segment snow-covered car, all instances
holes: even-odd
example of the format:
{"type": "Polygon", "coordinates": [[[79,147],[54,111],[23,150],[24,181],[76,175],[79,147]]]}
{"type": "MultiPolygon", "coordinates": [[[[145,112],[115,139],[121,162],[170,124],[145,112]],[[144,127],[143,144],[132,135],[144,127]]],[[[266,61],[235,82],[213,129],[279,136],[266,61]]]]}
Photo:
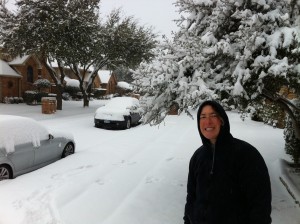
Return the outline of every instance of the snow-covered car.
{"type": "Polygon", "coordinates": [[[116,97],[111,99],[108,103],[101,107],[97,109],[95,113],[94,120],[95,127],[111,128],[115,128],[128,129],[133,125],[139,124],[141,117],[142,112],[142,108],[140,107],[139,100],[135,98],[131,97],[116,97]]]}
{"type": "Polygon", "coordinates": [[[27,173],[47,165],[72,154],[75,152],[75,142],[72,134],[55,131],[51,132],[45,127],[33,119],[19,116],[5,115],[0,115],[0,180],[11,179],[22,174],[27,173]]]}

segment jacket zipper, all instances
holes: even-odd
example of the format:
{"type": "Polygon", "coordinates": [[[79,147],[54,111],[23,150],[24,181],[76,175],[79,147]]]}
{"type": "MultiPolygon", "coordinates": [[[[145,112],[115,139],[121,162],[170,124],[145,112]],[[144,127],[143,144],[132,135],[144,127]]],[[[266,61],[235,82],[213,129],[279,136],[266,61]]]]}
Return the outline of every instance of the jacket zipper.
{"type": "Polygon", "coordinates": [[[212,176],[214,172],[215,155],[216,148],[214,147],[212,147],[213,153],[212,165],[210,173],[212,176]]]}

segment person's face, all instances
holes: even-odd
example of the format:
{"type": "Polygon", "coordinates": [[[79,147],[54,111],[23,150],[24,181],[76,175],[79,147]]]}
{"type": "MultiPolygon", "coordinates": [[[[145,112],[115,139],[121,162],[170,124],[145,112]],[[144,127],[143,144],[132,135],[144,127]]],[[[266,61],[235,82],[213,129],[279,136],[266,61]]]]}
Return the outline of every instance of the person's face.
{"type": "Polygon", "coordinates": [[[200,115],[200,130],[203,135],[208,139],[209,139],[212,144],[215,144],[221,128],[222,122],[221,118],[220,117],[213,108],[212,106],[208,105],[207,105],[203,107],[201,112],[200,115]]]}

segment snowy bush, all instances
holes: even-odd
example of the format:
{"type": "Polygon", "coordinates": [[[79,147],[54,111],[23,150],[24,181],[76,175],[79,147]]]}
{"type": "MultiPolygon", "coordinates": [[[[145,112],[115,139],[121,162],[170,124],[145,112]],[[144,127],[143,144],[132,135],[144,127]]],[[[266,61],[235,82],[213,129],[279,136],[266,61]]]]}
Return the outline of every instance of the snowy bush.
{"type": "Polygon", "coordinates": [[[284,110],[280,108],[275,104],[269,101],[264,101],[259,104],[255,103],[251,108],[253,109],[250,113],[251,119],[255,121],[264,122],[264,123],[274,127],[280,128],[284,128],[285,126],[285,115],[284,110]]]}
{"type": "Polygon", "coordinates": [[[51,84],[49,80],[45,79],[40,79],[36,80],[33,84],[38,90],[49,88],[51,87],[51,84]]]}
{"type": "Polygon", "coordinates": [[[27,104],[33,104],[33,102],[37,101],[37,97],[38,93],[37,91],[25,91],[24,96],[24,100],[26,103],[27,104]]]}
{"type": "Polygon", "coordinates": [[[67,85],[65,87],[65,92],[69,93],[73,98],[76,98],[77,97],[77,93],[81,91],[80,90],[79,86],[67,85]]]}
{"type": "Polygon", "coordinates": [[[104,89],[94,89],[93,92],[95,98],[99,99],[105,96],[106,92],[106,90],[104,89]]]}
{"type": "Polygon", "coordinates": [[[67,92],[63,92],[62,95],[63,100],[67,100],[66,101],[72,100],[72,96],[68,93],[67,92]]]}
{"type": "Polygon", "coordinates": [[[38,104],[41,103],[41,98],[43,97],[47,97],[48,95],[48,93],[33,91],[25,91],[24,96],[24,101],[27,102],[25,103],[30,105],[34,104],[38,104]]]}

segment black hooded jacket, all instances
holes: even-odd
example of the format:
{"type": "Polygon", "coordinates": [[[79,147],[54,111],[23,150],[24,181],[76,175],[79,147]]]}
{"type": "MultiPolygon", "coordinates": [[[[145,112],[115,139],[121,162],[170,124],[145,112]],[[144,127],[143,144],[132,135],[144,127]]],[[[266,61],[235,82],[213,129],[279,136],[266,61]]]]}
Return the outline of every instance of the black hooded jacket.
{"type": "Polygon", "coordinates": [[[267,224],[271,223],[271,190],[269,174],[265,163],[258,150],[248,143],[232,137],[228,117],[222,106],[214,101],[205,101],[200,107],[198,111],[197,120],[198,128],[203,144],[194,154],[190,160],[184,220],[184,224],[267,224]],[[199,123],[199,117],[202,110],[205,105],[212,106],[218,115],[224,120],[214,148],[208,139],[204,137],[200,130],[199,123]]]}

